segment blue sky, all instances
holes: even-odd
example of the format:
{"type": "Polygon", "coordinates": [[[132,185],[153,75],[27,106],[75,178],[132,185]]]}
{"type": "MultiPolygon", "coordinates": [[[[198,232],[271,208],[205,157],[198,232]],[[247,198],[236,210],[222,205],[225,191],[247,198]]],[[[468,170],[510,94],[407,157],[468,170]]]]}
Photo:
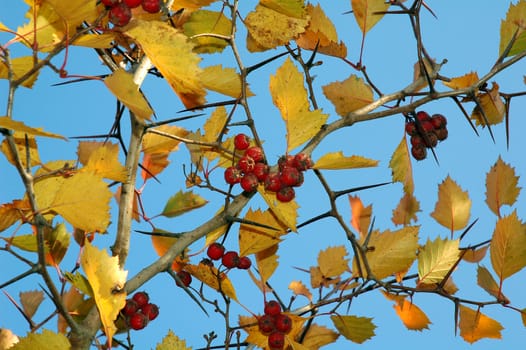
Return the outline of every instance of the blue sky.
{"type": "MultiPolygon", "coordinates": [[[[445,237],[449,234],[429,216],[437,200],[437,186],[448,174],[469,194],[473,202],[471,221],[478,218],[478,222],[463,244],[475,244],[490,238],[496,219],[485,204],[485,175],[499,157],[513,165],[520,178],[519,186],[525,188],[524,152],[526,141],[522,134],[526,127],[526,98],[516,98],[511,105],[510,148],[506,148],[504,124],[494,126],[495,144],[491,140],[486,130],[479,128],[476,136],[452,101],[446,100],[429,103],[422,108],[431,113],[441,113],[448,117],[449,138],[437,148],[440,166],[432,158],[413,164],[416,196],[420,201],[422,211],[419,215],[421,244],[428,238],[445,237]]],[[[426,312],[433,323],[427,332],[413,332],[405,329],[387,300],[376,291],[353,301],[349,314],[374,318],[377,336],[360,346],[343,339],[325,349],[357,348],[368,349],[386,348],[428,349],[484,349],[507,348],[524,341],[526,331],[517,313],[497,307],[486,307],[481,311],[501,322],[504,327],[502,341],[482,340],[471,346],[454,334],[453,303],[431,295],[417,295],[413,301],[426,312]]],[[[509,5],[509,1],[474,1],[448,2],[428,0],[438,19],[423,10],[422,17],[423,40],[429,53],[438,60],[448,59],[441,73],[448,78],[476,70],[481,77],[491,68],[498,55],[500,21],[504,18],[509,5]]],[[[111,128],[115,106],[114,99],[101,83],[95,81],[56,87],[49,86],[61,80],[55,73],[45,69],[33,90],[21,89],[16,95],[14,117],[30,125],[68,136],[102,134],[111,128]]],[[[390,181],[389,158],[403,136],[403,116],[395,116],[356,125],[330,135],[313,154],[314,160],[328,152],[343,150],[345,154],[355,154],[380,160],[378,168],[325,173],[329,182],[336,190],[390,181]]],[[[203,347],[202,335],[214,330],[221,334],[221,322],[211,309],[209,318],[165,275],[159,275],[142,287],[161,308],[161,315],[143,331],[131,333],[137,349],[151,349],[171,329],[195,348],[203,347]]],[[[396,91],[411,83],[416,60],[415,41],[405,16],[391,16],[385,18],[367,34],[363,61],[370,76],[384,93],[396,91]]],[[[308,276],[293,267],[308,268],[316,264],[318,250],[346,243],[342,231],[330,220],[308,226],[297,234],[290,234],[280,246],[280,266],[271,282],[286,301],[289,297],[288,282],[300,279],[308,284],[308,276]]],[[[249,82],[256,95],[250,102],[268,159],[277,159],[285,150],[285,128],[268,92],[268,78],[284,61],[279,60],[250,76],[249,82]]],[[[171,167],[160,176],[161,184],[149,182],[143,197],[150,216],[160,212],[168,198],[183,187],[182,164],[188,164],[186,148],[173,155],[171,167]]],[[[359,55],[360,33],[352,14],[342,14],[350,9],[350,1],[320,1],[322,6],[335,22],[341,40],[347,44],[350,61],[356,61],[359,55]]],[[[366,205],[372,203],[377,229],[392,229],[391,212],[402,195],[401,186],[397,184],[357,193],[366,205]]],[[[183,108],[166,83],[157,78],[149,78],[142,87],[160,119],[173,118],[183,108]]],[[[196,191],[211,202],[205,207],[175,219],[155,221],[158,227],[176,232],[190,229],[217,211],[222,202],[221,197],[204,191],[196,191]]],[[[304,185],[298,192],[301,221],[329,209],[329,204],[314,176],[309,174],[304,185]]],[[[262,312],[263,297],[243,271],[231,271],[230,276],[242,303],[255,313],[262,312]]],[[[134,233],[127,267],[130,277],[157,258],[148,238],[134,233]]],[[[92,51],[71,49],[67,70],[72,74],[94,75],[108,73],[92,51]]],[[[461,297],[490,301],[490,296],[476,285],[476,265],[462,265],[454,275],[461,297]]],[[[316,88],[337,80],[342,80],[356,73],[332,58],[319,56],[324,64],[314,70],[316,88]]],[[[0,204],[23,196],[23,188],[14,171],[0,155],[0,204]]],[[[38,140],[43,161],[76,158],[76,141],[38,140]]],[[[526,64],[523,60],[508,72],[500,73],[494,79],[505,93],[525,90],[524,79],[526,64]]],[[[27,330],[27,323],[3,295],[1,301],[0,325],[22,336],[27,330]]],[[[22,1],[0,0],[0,21],[13,29],[22,23],[25,7],[22,1]]],[[[526,307],[523,297],[524,281],[523,272],[504,281],[504,292],[517,308],[526,307]]],[[[0,253],[0,264],[5,267],[0,274],[0,283],[14,276],[26,267],[0,253]]],[[[38,289],[39,278],[30,277],[3,290],[17,299],[18,291],[38,289]]],[[[225,54],[206,57],[202,66],[221,63],[233,67],[232,56],[225,54]]],[[[520,218],[526,218],[526,197],[522,192],[515,207],[520,218]]],[[[247,66],[271,55],[267,53],[252,55],[242,52],[247,66]]],[[[332,121],[338,118],[329,102],[320,95],[321,105],[332,121]]],[[[112,245],[115,222],[107,235],[96,240],[101,247],[112,245]]],[[[0,81],[0,110],[5,111],[7,83],[0,81]]],[[[346,220],[350,218],[347,198],[340,198],[338,203],[346,220]]],[[[192,130],[202,126],[204,118],[179,124],[192,130]]],[[[237,231],[235,227],[227,241],[229,248],[236,249],[237,231]]],[[[75,262],[77,252],[73,249],[67,255],[66,264],[75,262]]],[[[141,222],[133,228],[147,230],[149,226],[141,222]]],[[[251,208],[263,207],[263,202],[256,199],[251,208]]],[[[191,247],[194,252],[203,247],[201,241],[191,247]]],[[[247,312],[234,305],[233,310],[247,316],[247,312]]],[[[48,315],[42,310],[35,318],[39,320],[48,315]]],[[[245,3],[246,8],[254,7],[256,1],[245,3]]],[[[327,324],[328,318],[320,318],[318,323],[327,324]]],[[[9,37],[0,33],[0,43],[9,37]]],[[[490,267],[489,259],[484,259],[483,265],[490,267]]],[[[14,49],[14,57],[21,51],[14,49]]],[[[47,327],[54,327],[54,319],[47,327]]],[[[439,83],[438,90],[446,89],[439,83]]],[[[294,305],[302,305],[299,299],[294,305]]]]}

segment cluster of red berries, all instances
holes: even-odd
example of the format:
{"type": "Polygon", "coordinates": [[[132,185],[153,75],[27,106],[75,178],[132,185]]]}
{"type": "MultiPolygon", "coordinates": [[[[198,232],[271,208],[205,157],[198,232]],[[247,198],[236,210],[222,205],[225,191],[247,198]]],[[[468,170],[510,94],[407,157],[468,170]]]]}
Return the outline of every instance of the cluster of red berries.
{"type": "Polygon", "coordinates": [[[284,348],[285,342],[285,335],[291,331],[292,325],[292,321],[290,317],[282,312],[280,304],[276,301],[270,301],[265,304],[264,311],[264,315],[258,317],[258,327],[261,333],[268,336],[268,345],[271,350],[280,350],[284,348]]]}
{"type": "Polygon", "coordinates": [[[124,307],[120,312],[129,328],[136,330],[140,330],[146,327],[148,323],[156,318],[159,314],[159,309],[157,305],[149,302],[149,297],[147,293],[142,291],[134,294],[131,299],[127,299],[124,307]]]}
{"type": "Polygon", "coordinates": [[[311,158],[307,154],[301,153],[294,156],[290,155],[282,156],[278,161],[278,171],[271,172],[269,166],[265,163],[262,149],[257,146],[250,146],[250,138],[244,134],[237,134],[234,138],[234,146],[236,151],[244,151],[243,156],[241,156],[236,165],[227,168],[224,173],[225,180],[229,185],[240,184],[244,191],[249,192],[254,192],[260,183],[264,184],[266,190],[272,192],[276,192],[276,198],[282,202],[288,202],[295,198],[295,194],[294,187],[300,186],[303,182],[303,171],[311,168],[313,164],[311,158]]]}
{"type": "Polygon", "coordinates": [[[427,148],[433,148],[441,141],[445,140],[448,136],[447,123],[447,118],[440,114],[433,114],[431,117],[426,111],[420,111],[416,113],[415,119],[406,122],[405,127],[405,131],[410,137],[410,141],[412,146],[411,151],[412,156],[417,160],[424,160],[427,156],[427,148]]]}
{"type": "Polygon", "coordinates": [[[100,1],[109,9],[109,21],[116,26],[124,26],[129,23],[132,16],[131,9],[141,6],[143,10],[149,13],[158,13],[161,8],[161,0],[104,0],[100,1]]]}
{"type": "Polygon", "coordinates": [[[250,259],[246,256],[241,256],[235,251],[226,251],[225,247],[221,244],[216,241],[208,246],[207,251],[207,256],[212,260],[221,260],[222,265],[227,268],[230,269],[236,268],[246,270],[250,268],[252,264],[250,259]]]}

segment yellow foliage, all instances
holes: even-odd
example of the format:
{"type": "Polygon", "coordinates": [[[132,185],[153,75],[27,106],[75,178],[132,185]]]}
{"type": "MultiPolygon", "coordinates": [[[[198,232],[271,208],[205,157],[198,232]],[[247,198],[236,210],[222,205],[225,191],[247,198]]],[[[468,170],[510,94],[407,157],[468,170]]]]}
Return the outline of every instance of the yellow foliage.
{"type": "Polygon", "coordinates": [[[200,263],[197,265],[188,264],[183,269],[188,272],[193,276],[208,286],[216,290],[216,291],[220,291],[230,298],[237,301],[236,293],[234,287],[226,274],[218,271],[218,269],[212,266],[206,264],[200,263]]]}
{"type": "Polygon", "coordinates": [[[392,182],[400,182],[403,186],[405,194],[406,193],[412,194],[414,190],[414,185],[411,162],[406,138],[404,133],[401,141],[395,150],[390,160],[389,165],[392,171],[392,182]]]}
{"type": "Polygon", "coordinates": [[[277,244],[281,241],[280,236],[287,233],[286,229],[269,210],[263,212],[262,210],[253,211],[250,208],[244,218],[247,221],[259,223],[269,227],[265,227],[243,223],[242,223],[239,230],[239,254],[243,256],[260,252],[277,244]]]}
{"type": "Polygon", "coordinates": [[[504,116],[506,111],[506,108],[502,99],[499,94],[499,86],[497,83],[493,83],[491,89],[486,92],[477,94],[480,104],[475,107],[472,112],[471,117],[476,123],[478,125],[486,126],[486,120],[489,125],[493,125],[498,124],[503,121],[504,116]]]}
{"type": "Polygon", "coordinates": [[[443,80],[443,84],[448,87],[452,89],[461,89],[465,88],[470,87],[477,83],[479,80],[478,74],[475,72],[471,72],[462,76],[451,78],[451,80],[447,82],[443,80]]]}
{"type": "Polygon", "coordinates": [[[486,177],[486,202],[488,206],[494,213],[500,217],[500,209],[502,205],[513,205],[515,202],[520,192],[520,187],[518,187],[518,183],[519,177],[515,175],[514,168],[502,161],[500,155],[496,163],[491,168],[486,177]]]}
{"type": "Polygon", "coordinates": [[[351,0],[352,7],[354,16],[359,27],[364,36],[379,20],[381,20],[384,14],[378,14],[377,12],[387,11],[390,5],[390,3],[383,0],[351,0]]]}
{"type": "Polygon", "coordinates": [[[330,170],[347,169],[360,168],[371,167],[375,167],[378,165],[378,161],[355,155],[351,156],[345,156],[341,150],[337,152],[327,153],[315,162],[313,166],[314,169],[321,169],[330,170]]]}
{"type": "Polygon", "coordinates": [[[372,88],[363,81],[363,79],[355,75],[352,75],[343,81],[334,82],[327,85],[323,86],[323,93],[332,103],[335,107],[336,111],[340,116],[344,117],[349,113],[357,110],[369,104],[374,100],[372,88]]]}
{"type": "Polygon", "coordinates": [[[439,224],[451,230],[451,232],[464,228],[468,224],[470,215],[471,205],[471,201],[467,192],[463,191],[457,183],[448,176],[438,187],[438,200],[431,215],[439,224]]]}
{"type": "Polygon", "coordinates": [[[331,319],[334,325],[343,336],[348,339],[356,343],[360,344],[370,339],[375,335],[374,331],[376,327],[372,321],[372,318],[354,316],[350,316],[332,315],[331,319]]]}
{"type": "Polygon", "coordinates": [[[459,245],[459,240],[449,240],[438,237],[434,241],[428,240],[424,246],[420,250],[418,254],[418,271],[419,279],[418,284],[421,285],[441,283],[446,276],[457,262],[460,256],[459,245]]]}
{"type": "Polygon", "coordinates": [[[405,226],[411,224],[411,222],[417,220],[416,213],[420,211],[420,204],[416,198],[414,197],[412,193],[408,193],[406,192],[395,209],[393,211],[392,222],[396,225],[403,225],[405,226]]]}
{"type": "MultiPolygon", "coordinates": [[[[34,57],[30,56],[24,56],[20,57],[14,58],[10,60],[10,68],[12,76],[12,80],[15,81],[23,77],[27,73],[35,66],[35,62],[34,57]]],[[[37,70],[31,75],[22,81],[21,85],[27,88],[32,88],[34,84],[38,77],[40,70],[37,70]]],[[[4,61],[0,61],[0,79],[9,79],[9,69],[4,61]]]]}

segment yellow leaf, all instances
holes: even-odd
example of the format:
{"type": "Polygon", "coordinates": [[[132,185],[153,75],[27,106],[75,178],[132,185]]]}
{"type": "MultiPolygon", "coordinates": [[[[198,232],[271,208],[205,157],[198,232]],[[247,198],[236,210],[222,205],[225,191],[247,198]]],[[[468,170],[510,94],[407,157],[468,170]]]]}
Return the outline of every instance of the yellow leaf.
{"type": "Polygon", "coordinates": [[[405,133],[401,141],[394,152],[389,163],[389,167],[391,168],[392,172],[392,182],[400,182],[403,186],[405,193],[412,194],[414,190],[414,186],[411,162],[409,151],[406,138],[405,133]]]}
{"type": "Polygon", "coordinates": [[[220,135],[224,130],[227,122],[228,122],[228,117],[226,109],[223,105],[215,109],[205,123],[203,127],[204,131],[204,135],[202,136],[201,141],[211,143],[213,143],[217,141],[220,135]]]}
{"type": "Polygon", "coordinates": [[[6,328],[0,328],[0,349],[4,350],[12,348],[15,344],[19,342],[19,338],[10,330],[6,328]]]}
{"type": "Polygon", "coordinates": [[[351,156],[345,156],[342,151],[324,154],[313,166],[314,169],[336,170],[341,169],[363,168],[368,167],[375,167],[378,165],[378,161],[355,155],[351,156]]]}
{"type": "Polygon", "coordinates": [[[153,112],[145,98],[139,90],[139,86],[134,82],[132,74],[121,68],[116,71],[104,79],[104,83],[108,88],[131,112],[135,114],[137,118],[144,120],[149,120],[153,112]]]}
{"type": "Polygon", "coordinates": [[[217,0],[174,0],[172,5],[172,9],[175,11],[182,9],[184,9],[190,11],[194,11],[199,8],[207,6],[212,3],[216,1],[217,0]]]}
{"type": "Polygon", "coordinates": [[[35,192],[39,208],[43,210],[52,210],[60,215],[73,226],[88,232],[104,232],[109,224],[110,220],[110,208],[109,204],[112,194],[107,185],[100,176],[87,172],[79,173],[67,178],[60,178],[54,177],[42,180],[35,184],[35,192]]]}
{"type": "Polygon", "coordinates": [[[308,21],[302,0],[289,0],[285,1],[275,0],[269,0],[265,1],[261,1],[256,7],[255,11],[250,12],[246,17],[244,21],[248,31],[247,42],[247,49],[252,52],[259,51],[263,51],[281,46],[298,37],[299,34],[304,32],[307,25],[308,21]],[[286,5],[286,10],[281,4],[286,5]]]}
{"type": "Polygon", "coordinates": [[[343,336],[348,339],[356,343],[360,344],[370,339],[375,335],[374,331],[376,327],[372,322],[372,318],[353,316],[348,316],[332,315],[331,319],[334,325],[343,336]]]}
{"type": "Polygon", "coordinates": [[[377,12],[387,11],[390,5],[390,3],[383,0],[351,0],[352,8],[356,21],[364,36],[385,14],[377,14],[377,12]]]}
{"type": "Polygon", "coordinates": [[[66,227],[64,223],[59,223],[61,224],[56,225],[52,230],[46,231],[44,235],[46,247],[46,261],[49,265],[57,267],[60,263],[64,257],[70,244],[70,240],[71,234],[67,232],[66,227]]]}
{"type": "MultiPolygon", "coordinates": [[[[89,144],[91,145],[89,155],[84,154],[83,157],[87,156],[87,162],[84,163],[85,167],[80,170],[91,172],[105,178],[119,182],[125,182],[127,178],[127,170],[120,162],[118,158],[119,156],[119,145],[106,142],[97,142],[89,144]]],[[[79,146],[78,154],[84,151],[81,147],[82,143],[79,146]]]]}
{"type": "Polygon", "coordinates": [[[329,278],[336,277],[349,270],[348,264],[349,260],[344,258],[348,254],[344,246],[337,246],[335,247],[330,247],[325,250],[319,252],[318,257],[318,263],[320,270],[322,274],[325,278],[329,278]]]}
{"type": "Polygon", "coordinates": [[[500,34],[499,55],[502,55],[509,44],[513,36],[517,33],[517,40],[511,48],[507,56],[512,56],[524,50],[524,40],[526,24],[526,2],[520,1],[515,4],[510,4],[505,20],[501,21],[500,34]]]}
{"type": "Polygon", "coordinates": [[[334,278],[328,278],[323,275],[319,266],[311,267],[310,268],[310,280],[311,286],[313,289],[317,289],[323,287],[328,287],[332,285],[336,284],[340,282],[341,278],[338,277],[334,278]]]}
{"type": "Polygon", "coordinates": [[[188,272],[193,276],[208,286],[216,290],[216,291],[220,291],[230,298],[237,301],[237,298],[235,290],[230,280],[227,275],[218,271],[218,269],[213,266],[207,265],[201,263],[197,265],[185,265],[184,270],[188,272]]]}
{"type": "Polygon", "coordinates": [[[69,341],[65,335],[56,333],[46,329],[45,329],[40,333],[36,333],[30,332],[24,337],[20,337],[18,342],[14,344],[14,346],[10,347],[9,350],[28,350],[32,349],[47,350],[67,350],[71,349],[71,345],[69,341]]]}
{"type": "Polygon", "coordinates": [[[299,47],[309,50],[314,50],[317,46],[317,52],[328,55],[344,58],[347,56],[347,49],[344,43],[338,40],[338,37],[336,29],[334,25],[324,12],[319,4],[315,6],[308,4],[307,7],[307,14],[310,19],[310,21],[304,33],[302,33],[296,41],[299,47]]]}
{"type": "Polygon", "coordinates": [[[326,327],[315,324],[311,324],[308,329],[303,340],[302,344],[307,348],[311,350],[317,350],[324,346],[332,343],[336,341],[339,336],[338,333],[326,327]]]}
{"type": "MultiPolygon", "coordinates": [[[[27,158],[29,157],[30,162],[29,167],[33,167],[41,164],[36,139],[32,136],[25,136],[28,135],[21,132],[15,132],[13,135],[15,145],[18,156],[18,159],[25,169],[27,166],[27,158]]],[[[1,149],[7,159],[11,164],[15,165],[17,164],[16,159],[13,154],[10,148],[6,139],[5,138],[1,145],[1,149]]]]}
{"type": "MultiPolygon", "coordinates": [[[[242,89],[241,78],[234,68],[224,68],[220,65],[215,65],[203,69],[201,76],[201,80],[205,88],[234,98],[240,98],[242,95],[242,89]]],[[[247,86],[246,96],[248,97],[253,96],[253,94],[247,86]]]]}
{"type": "Polygon", "coordinates": [[[253,211],[250,208],[244,218],[245,221],[259,223],[269,227],[265,227],[243,223],[242,223],[239,230],[239,255],[244,256],[260,252],[277,244],[281,241],[280,236],[287,233],[286,229],[269,210],[263,212],[262,210],[253,211]]]}
{"type": "Polygon", "coordinates": [[[478,74],[475,72],[471,72],[461,76],[452,78],[449,82],[443,81],[443,84],[448,87],[452,89],[461,89],[465,88],[470,87],[477,83],[479,80],[478,74]]]}
{"type": "Polygon", "coordinates": [[[267,204],[272,212],[282,224],[289,228],[296,233],[297,227],[296,229],[297,215],[298,217],[297,211],[299,207],[295,200],[288,202],[282,202],[277,200],[274,192],[270,192],[265,190],[263,185],[258,186],[258,191],[264,199],[267,204]]]}
{"type": "Polygon", "coordinates": [[[161,214],[160,215],[170,218],[178,216],[194,209],[200,208],[208,203],[208,201],[198,195],[195,194],[191,191],[185,192],[181,191],[178,192],[168,200],[161,214]]]}
{"type": "MultiPolygon", "coordinates": [[[[396,231],[385,230],[382,234],[378,231],[373,231],[369,239],[366,256],[371,272],[375,278],[380,279],[405,271],[411,266],[416,258],[416,254],[418,247],[418,237],[419,227],[415,226],[408,226],[396,231]]],[[[359,274],[355,258],[353,270],[355,274],[359,274]]],[[[362,274],[366,274],[363,261],[360,259],[362,274]]]]}
{"type": "Polygon", "coordinates": [[[498,160],[491,168],[486,177],[486,202],[491,210],[500,217],[500,210],[501,206],[506,204],[510,206],[514,204],[520,192],[520,187],[517,186],[519,177],[515,175],[514,168],[503,162],[500,156],[499,156],[498,160]]]}
{"type": "Polygon", "coordinates": [[[477,269],[477,284],[487,292],[501,302],[506,304],[510,302],[502,293],[502,291],[499,287],[497,283],[487,268],[479,265],[477,269]]]}
{"type": "Polygon", "coordinates": [[[306,90],[304,86],[303,76],[289,58],[288,58],[282,66],[277,70],[275,75],[270,77],[270,89],[273,102],[279,109],[282,117],[286,124],[287,130],[287,152],[299,146],[318,133],[327,120],[328,115],[324,114],[319,110],[309,111],[309,103],[306,90]]]}
{"type": "Polygon", "coordinates": [[[504,329],[500,323],[478,311],[474,310],[462,305],[459,306],[460,313],[460,320],[459,322],[460,334],[463,339],[471,344],[483,338],[501,339],[501,333],[500,331],[504,329]]]}
{"type": "Polygon", "coordinates": [[[420,205],[417,199],[410,193],[405,192],[398,205],[393,211],[392,222],[396,225],[403,225],[405,226],[411,224],[412,221],[417,221],[416,213],[420,211],[420,205]]]}
{"type": "Polygon", "coordinates": [[[431,215],[439,224],[451,230],[451,232],[464,228],[468,223],[470,215],[471,201],[467,192],[463,191],[457,183],[448,176],[438,187],[438,200],[431,215]]]}
{"type": "Polygon", "coordinates": [[[424,246],[420,250],[418,254],[418,270],[419,280],[418,284],[428,284],[441,283],[446,276],[457,262],[460,256],[459,245],[459,240],[449,240],[438,237],[433,241],[428,240],[424,246]]]}
{"type": "Polygon", "coordinates": [[[92,246],[90,242],[86,240],[80,259],[81,266],[85,273],[93,292],[93,296],[98,309],[103,327],[108,340],[109,347],[111,348],[112,338],[118,328],[113,323],[126,302],[126,294],[123,289],[126,282],[127,272],[121,269],[119,265],[118,257],[111,257],[104,251],[92,246]]]}
{"type": "Polygon", "coordinates": [[[349,113],[359,109],[369,104],[374,101],[372,88],[368,85],[360,78],[355,75],[352,75],[344,81],[334,82],[324,86],[323,87],[323,93],[332,103],[335,107],[337,113],[343,117],[349,113]]]}
{"type": "Polygon", "coordinates": [[[264,285],[268,281],[278,266],[278,255],[276,254],[278,249],[278,245],[277,244],[273,246],[266,249],[255,254],[256,259],[256,263],[260,277],[264,285]]]}
{"type": "Polygon", "coordinates": [[[526,225],[520,221],[515,210],[511,215],[500,218],[497,222],[490,245],[490,256],[493,269],[499,277],[501,282],[505,279],[519,271],[526,266],[526,225]]]}
{"type": "MultiPolygon", "coordinates": [[[[34,57],[30,56],[24,56],[11,59],[10,64],[11,72],[13,81],[17,80],[21,78],[27,73],[35,66],[35,62],[34,57]]],[[[22,86],[28,88],[32,88],[34,84],[38,77],[40,70],[36,70],[33,74],[28,77],[22,82],[22,86]]],[[[0,79],[9,79],[9,70],[5,62],[3,60],[0,63],[0,79]]]]}
{"type": "Polygon", "coordinates": [[[113,42],[116,38],[116,33],[103,33],[101,34],[85,34],[77,38],[72,44],[73,45],[92,48],[101,48],[99,49],[108,48],[112,48],[113,42]]]}
{"type": "Polygon", "coordinates": [[[499,85],[494,82],[491,89],[486,92],[477,94],[480,104],[475,107],[472,112],[471,117],[476,123],[478,125],[486,126],[486,121],[483,117],[485,116],[489,125],[499,124],[503,119],[505,114],[506,108],[502,99],[499,94],[499,85]],[[481,107],[484,112],[483,116],[481,109],[481,107]]]}
{"type": "Polygon", "coordinates": [[[206,92],[202,85],[200,78],[202,71],[198,66],[200,59],[198,55],[193,52],[193,44],[190,43],[185,35],[179,32],[167,23],[155,21],[147,21],[137,20],[132,22],[126,32],[130,37],[137,41],[146,54],[168,82],[184,104],[186,108],[192,108],[204,104],[206,92]]]}
{"type": "Polygon", "coordinates": [[[312,301],[312,294],[304,284],[300,281],[293,281],[289,283],[288,289],[289,289],[296,295],[302,295],[309,299],[309,301],[312,301]]]}
{"type": "MultiPolygon", "coordinates": [[[[64,305],[66,310],[72,315],[81,315],[81,307],[86,301],[83,294],[74,286],[71,286],[69,289],[62,294],[62,302],[64,305]]],[[[57,328],[59,332],[65,334],[69,326],[63,316],[59,315],[57,324],[57,328]]]]}
{"type": "Polygon", "coordinates": [[[191,13],[188,19],[183,26],[184,34],[189,37],[194,44],[194,52],[201,53],[213,53],[222,52],[225,47],[230,44],[227,40],[207,35],[210,34],[219,35],[229,38],[232,31],[232,21],[225,16],[222,11],[218,12],[206,10],[198,10],[191,13]]]}
{"type": "Polygon", "coordinates": [[[354,229],[359,233],[361,240],[365,237],[369,229],[372,213],[372,205],[364,207],[361,199],[357,196],[353,196],[349,195],[349,200],[351,208],[351,224],[354,229]]]}
{"type": "Polygon", "coordinates": [[[29,291],[27,292],[20,292],[19,297],[20,295],[20,302],[23,309],[25,315],[32,319],[38,308],[44,299],[43,291],[29,291]]]}
{"type": "Polygon", "coordinates": [[[421,331],[424,329],[428,329],[429,324],[431,323],[427,316],[419,307],[408,301],[404,299],[402,303],[398,303],[393,306],[397,314],[404,324],[409,330],[414,330],[421,331]]]}
{"type": "Polygon", "coordinates": [[[11,203],[5,203],[0,206],[0,232],[4,231],[11,226],[17,221],[22,219],[31,212],[31,208],[28,199],[22,200],[16,200],[11,203]]]}
{"type": "Polygon", "coordinates": [[[157,344],[155,349],[158,350],[191,350],[191,348],[186,346],[186,341],[181,339],[175,335],[173,331],[169,330],[167,335],[163,338],[162,342],[157,344]]]}
{"type": "Polygon", "coordinates": [[[57,134],[51,133],[45,131],[40,128],[35,128],[27,126],[22,122],[16,121],[6,116],[0,118],[0,127],[3,128],[12,130],[16,132],[21,133],[17,136],[24,134],[35,136],[40,136],[53,138],[57,138],[61,139],[66,140],[66,138],[62,136],[57,134]]]}
{"type": "Polygon", "coordinates": [[[480,248],[474,250],[472,249],[468,249],[464,254],[462,258],[466,261],[472,263],[479,263],[486,255],[489,245],[487,245],[480,248]]]}

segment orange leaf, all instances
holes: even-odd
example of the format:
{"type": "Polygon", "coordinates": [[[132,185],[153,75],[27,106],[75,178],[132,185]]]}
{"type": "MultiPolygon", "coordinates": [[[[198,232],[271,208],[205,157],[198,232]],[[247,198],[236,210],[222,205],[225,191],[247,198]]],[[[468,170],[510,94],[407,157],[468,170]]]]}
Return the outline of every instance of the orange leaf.
{"type": "Polygon", "coordinates": [[[364,82],[364,80],[355,75],[352,75],[343,81],[335,82],[323,86],[323,93],[332,103],[335,107],[337,114],[343,117],[350,113],[370,104],[374,100],[372,88],[364,82]]]}
{"type": "Polygon", "coordinates": [[[526,266],[526,225],[519,220],[515,210],[513,213],[498,220],[494,231],[490,245],[490,256],[493,268],[499,277],[501,282],[505,279],[519,271],[526,266]]]}
{"type": "Polygon", "coordinates": [[[477,94],[477,96],[480,102],[480,106],[478,105],[474,108],[472,112],[471,117],[475,121],[477,125],[486,126],[486,121],[482,113],[481,108],[483,110],[488,123],[491,125],[498,124],[503,120],[505,114],[506,108],[502,99],[499,94],[499,85],[494,82],[491,89],[486,92],[477,94]]]}
{"type": "Polygon", "coordinates": [[[461,76],[452,78],[449,82],[447,82],[443,81],[443,84],[448,87],[452,89],[461,89],[469,87],[477,83],[479,80],[478,74],[475,72],[471,72],[461,76]]]}
{"type": "Polygon", "coordinates": [[[288,289],[289,289],[296,295],[302,295],[306,297],[311,301],[312,301],[312,294],[304,284],[300,281],[293,281],[289,283],[288,289]]]}
{"type": "Polygon", "coordinates": [[[506,304],[510,302],[503,294],[497,283],[487,268],[479,265],[477,269],[477,284],[487,292],[498,300],[506,304]]]}
{"type": "Polygon", "coordinates": [[[465,341],[472,343],[484,338],[501,339],[501,330],[504,329],[500,323],[478,311],[469,308],[462,305],[460,305],[460,320],[459,322],[460,334],[465,341]]]}
{"type": "Polygon", "coordinates": [[[412,194],[414,190],[414,186],[411,162],[405,132],[401,141],[394,152],[389,163],[389,167],[391,168],[392,172],[392,182],[400,182],[403,186],[404,192],[412,194]]]}
{"type": "Polygon", "coordinates": [[[372,212],[372,205],[364,207],[361,199],[357,196],[353,196],[349,195],[349,199],[351,208],[351,213],[352,215],[351,220],[351,224],[354,229],[360,234],[360,238],[363,240],[368,231],[370,225],[372,212]]]}
{"type": "MultiPolygon", "coordinates": [[[[177,240],[177,237],[169,237],[156,235],[152,235],[151,239],[153,247],[158,256],[162,256],[166,254],[166,253],[177,240]]],[[[187,264],[189,260],[186,256],[186,249],[183,254],[176,257],[172,263],[172,270],[177,272],[181,271],[183,267],[187,264]]],[[[154,232],[167,233],[165,230],[155,229],[154,232]]]]}
{"type": "Polygon", "coordinates": [[[438,192],[438,200],[431,215],[439,224],[451,230],[451,232],[464,228],[468,223],[470,215],[471,201],[467,192],[464,192],[449,176],[439,185],[438,192]]]}
{"type": "Polygon", "coordinates": [[[392,222],[396,225],[409,225],[413,221],[417,221],[416,213],[420,211],[420,205],[417,199],[412,195],[414,194],[405,192],[398,205],[393,211],[392,222]]]}
{"type": "Polygon", "coordinates": [[[489,245],[485,246],[475,250],[471,249],[468,249],[464,254],[462,258],[466,261],[472,263],[477,263],[481,261],[486,255],[489,245]]]}
{"type": "Polygon", "coordinates": [[[419,307],[410,302],[405,299],[402,303],[398,303],[393,306],[397,314],[400,318],[406,327],[410,330],[416,330],[421,331],[424,329],[428,329],[429,324],[431,323],[427,316],[419,307]]]}
{"type": "Polygon", "coordinates": [[[359,27],[364,36],[385,14],[377,14],[377,12],[387,11],[390,5],[390,3],[383,0],[351,0],[352,8],[354,16],[359,27]]]}
{"type": "Polygon", "coordinates": [[[500,207],[505,204],[510,205],[514,204],[520,192],[520,187],[517,186],[519,177],[515,175],[514,168],[503,162],[500,156],[499,156],[498,160],[491,168],[486,177],[486,202],[491,210],[500,217],[500,207]]]}

